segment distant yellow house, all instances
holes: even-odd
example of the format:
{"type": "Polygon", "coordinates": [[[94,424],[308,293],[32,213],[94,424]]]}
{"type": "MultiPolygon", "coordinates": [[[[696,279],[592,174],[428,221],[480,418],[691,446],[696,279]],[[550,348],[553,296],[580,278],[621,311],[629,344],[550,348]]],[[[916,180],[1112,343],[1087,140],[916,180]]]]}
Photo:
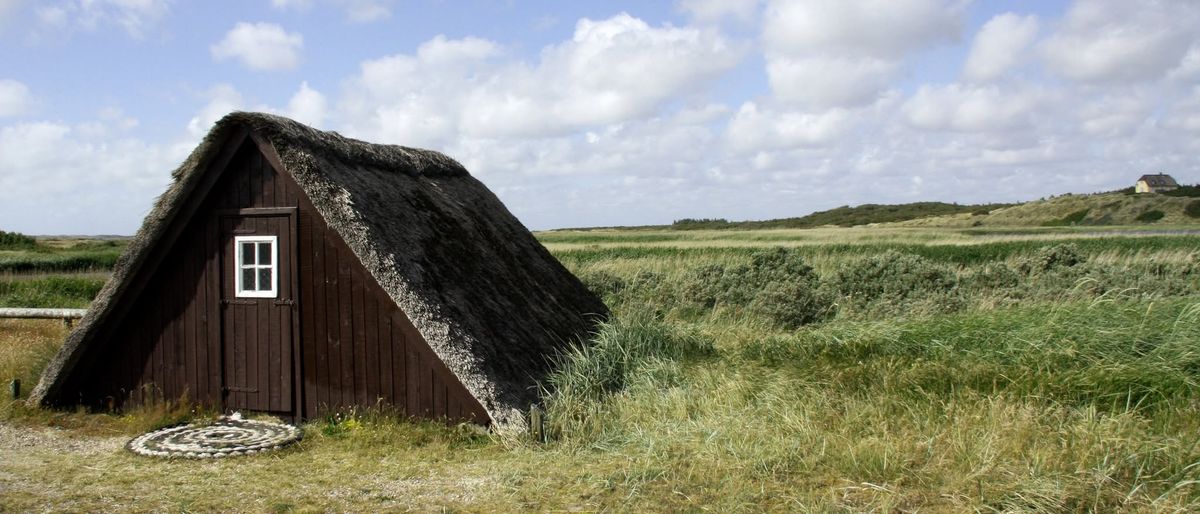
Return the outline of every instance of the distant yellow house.
{"type": "Polygon", "coordinates": [[[1179,188],[1178,184],[1170,175],[1161,174],[1149,174],[1141,176],[1137,181],[1135,185],[1135,193],[1156,193],[1173,190],[1179,188]]]}

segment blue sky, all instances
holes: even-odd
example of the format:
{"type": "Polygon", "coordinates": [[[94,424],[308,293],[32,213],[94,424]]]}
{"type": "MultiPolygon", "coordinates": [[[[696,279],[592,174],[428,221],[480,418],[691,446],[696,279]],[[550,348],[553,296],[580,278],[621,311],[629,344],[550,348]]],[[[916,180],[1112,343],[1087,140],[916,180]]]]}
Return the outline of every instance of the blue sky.
{"type": "Polygon", "coordinates": [[[532,228],[663,223],[686,217],[753,219],[793,216],[842,205],[933,200],[967,202],[1016,201],[1069,192],[1089,192],[1127,186],[1141,173],[1164,171],[1187,183],[1200,182],[1200,6],[1192,1],[746,0],[684,0],[656,2],[269,0],[218,3],[153,0],[0,0],[0,229],[39,234],[132,234],[176,167],[217,118],[231,110],[266,110],[369,141],[435,148],[460,160],[532,228]]]}

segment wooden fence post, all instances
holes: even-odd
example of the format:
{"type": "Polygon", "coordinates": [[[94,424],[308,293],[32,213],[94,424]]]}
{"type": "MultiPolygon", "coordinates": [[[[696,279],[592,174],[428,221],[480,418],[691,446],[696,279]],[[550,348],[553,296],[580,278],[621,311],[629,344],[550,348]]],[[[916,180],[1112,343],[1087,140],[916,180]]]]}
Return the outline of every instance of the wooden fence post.
{"type": "Polygon", "coordinates": [[[15,378],[10,381],[9,387],[12,400],[18,400],[20,395],[21,384],[20,380],[15,378]]]}
{"type": "Polygon", "coordinates": [[[538,443],[545,443],[544,419],[542,410],[535,404],[530,406],[530,416],[529,420],[530,424],[530,434],[534,441],[538,443]]]}

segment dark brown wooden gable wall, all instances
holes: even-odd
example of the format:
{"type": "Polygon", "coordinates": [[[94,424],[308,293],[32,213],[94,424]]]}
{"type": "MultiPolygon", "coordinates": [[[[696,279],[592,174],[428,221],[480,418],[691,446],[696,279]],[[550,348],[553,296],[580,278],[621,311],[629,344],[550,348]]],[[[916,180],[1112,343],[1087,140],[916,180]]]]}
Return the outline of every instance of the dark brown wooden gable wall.
{"type": "Polygon", "coordinates": [[[218,408],[222,408],[222,335],[219,296],[220,246],[217,236],[217,213],[234,209],[296,207],[299,294],[295,314],[299,320],[299,363],[300,411],[293,414],[309,418],[346,408],[390,406],[407,415],[487,423],[486,412],[428,346],[413,325],[364,268],[344,242],[324,221],[291,177],[278,172],[249,138],[224,172],[130,308],[81,361],[81,367],[65,390],[87,406],[120,408],[183,397],[218,408]]]}

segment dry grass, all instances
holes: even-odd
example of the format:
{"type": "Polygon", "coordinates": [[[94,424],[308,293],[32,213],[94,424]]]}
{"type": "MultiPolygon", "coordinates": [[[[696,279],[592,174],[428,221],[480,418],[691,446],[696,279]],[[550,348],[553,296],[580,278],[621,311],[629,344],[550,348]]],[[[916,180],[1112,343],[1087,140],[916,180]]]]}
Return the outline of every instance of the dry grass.
{"type": "MultiPolygon", "coordinates": [[[[317,511],[456,510],[484,512],[565,510],[666,511],[1037,511],[1194,511],[1200,508],[1200,383],[1192,366],[1200,362],[1200,305],[1195,297],[1150,298],[1118,291],[1093,298],[1019,307],[973,308],[953,314],[890,320],[838,320],[789,332],[729,309],[636,323],[607,334],[605,351],[575,358],[579,384],[601,384],[578,398],[558,397],[577,409],[553,419],[558,438],[545,445],[371,412],[309,422],[303,443],[275,454],[218,462],[162,461],[131,455],[121,445],[139,432],[193,416],[208,416],[182,405],[159,405],[120,415],[47,411],[0,399],[0,511],[317,511]]],[[[21,376],[27,388],[66,333],[57,322],[0,321],[0,380],[21,376]]],[[[577,270],[605,271],[627,278],[652,270],[672,281],[694,264],[746,262],[745,252],[686,253],[672,258],[614,258],[574,263],[577,270]]],[[[925,231],[849,229],[840,231],[781,231],[755,244],[773,245],[781,239],[814,237],[830,241],[888,242],[975,241],[976,236],[925,231]]],[[[1152,251],[1098,250],[1088,260],[1106,264],[1187,263],[1191,253],[1172,247],[1152,251]]],[[[760,235],[700,234],[704,245],[760,235]]],[[[846,254],[827,254],[812,264],[819,269],[834,269],[846,254]]],[[[618,315],[625,320],[646,306],[617,304],[618,315]]]]}

